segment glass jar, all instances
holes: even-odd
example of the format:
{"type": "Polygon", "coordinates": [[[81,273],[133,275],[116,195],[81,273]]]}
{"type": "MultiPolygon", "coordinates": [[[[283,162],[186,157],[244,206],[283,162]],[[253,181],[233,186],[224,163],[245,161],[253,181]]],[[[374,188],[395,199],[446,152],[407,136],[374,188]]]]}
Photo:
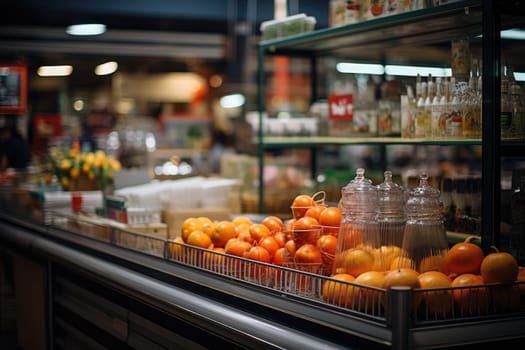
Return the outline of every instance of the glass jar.
{"type": "Polygon", "coordinates": [[[381,247],[382,266],[384,270],[389,270],[393,259],[400,251],[403,241],[403,237],[406,220],[405,209],[407,194],[405,188],[393,182],[391,171],[384,171],[384,181],[377,186],[378,197],[377,216],[381,247]]]}
{"type": "Polygon", "coordinates": [[[409,267],[414,269],[421,273],[430,270],[438,270],[446,273],[446,256],[448,249],[448,242],[445,228],[442,216],[442,201],[439,190],[433,187],[428,183],[428,174],[421,174],[419,180],[419,185],[415,188],[409,191],[409,196],[406,206],[406,211],[407,219],[404,232],[402,247],[403,254],[407,255],[403,267],[409,267]]]}
{"type": "Polygon", "coordinates": [[[342,188],[340,206],[343,217],[341,221],[335,258],[334,262],[333,273],[345,273],[353,275],[355,277],[362,273],[373,269],[378,251],[381,244],[380,240],[378,223],[377,218],[377,209],[378,201],[377,190],[370,179],[365,178],[363,168],[358,168],[355,177],[352,181],[342,188]]]}

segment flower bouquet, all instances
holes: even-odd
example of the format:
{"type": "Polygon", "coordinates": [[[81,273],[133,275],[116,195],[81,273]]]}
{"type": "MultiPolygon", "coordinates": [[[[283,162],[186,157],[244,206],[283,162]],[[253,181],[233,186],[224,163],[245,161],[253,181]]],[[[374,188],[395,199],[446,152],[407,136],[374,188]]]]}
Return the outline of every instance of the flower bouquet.
{"type": "Polygon", "coordinates": [[[54,172],[63,190],[70,191],[81,191],[100,190],[113,185],[116,172],[120,171],[121,165],[119,161],[113,157],[105,154],[101,149],[94,152],[81,152],[77,144],[74,144],[72,149],[50,149],[50,155],[53,165],[54,172]]]}

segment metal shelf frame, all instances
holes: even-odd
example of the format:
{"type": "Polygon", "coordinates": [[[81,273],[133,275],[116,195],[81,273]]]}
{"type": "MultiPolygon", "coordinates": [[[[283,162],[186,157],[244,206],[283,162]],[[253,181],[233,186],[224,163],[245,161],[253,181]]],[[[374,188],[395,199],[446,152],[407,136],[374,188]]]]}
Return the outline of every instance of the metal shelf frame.
{"type": "MultiPolygon", "coordinates": [[[[313,162],[315,162],[316,148],[328,145],[345,145],[360,144],[385,146],[399,144],[426,145],[482,145],[482,247],[485,252],[490,251],[490,245],[499,246],[501,213],[500,172],[501,156],[524,156],[525,141],[502,141],[500,136],[501,126],[497,121],[500,110],[500,68],[502,46],[500,36],[500,30],[523,22],[524,6],[518,1],[496,1],[468,0],[452,2],[447,4],[354,24],[320,30],[284,38],[260,42],[258,46],[258,82],[259,86],[258,103],[260,116],[257,141],[258,147],[259,168],[264,169],[264,152],[268,149],[301,147],[311,149],[313,162]],[[265,69],[264,64],[266,56],[279,55],[294,57],[310,57],[312,64],[312,74],[316,74],[316,61],[321,57],[329,55],[345,57],[358,57],[361,52],[375,50],[379,60],[384,60],[381,51],[388,48],[445,42],[466,34],[481,43],[483,66],[482,140],[425,140],[393,138],[361,138],[277,137],[263,135],[263,113],[265,109],[265,69]]],[[[262,170],[259,175],[259,211],[264,214],[264,175],[262,170]]],[[[312,93],[316,93],[315,76],[312,93]]]]}

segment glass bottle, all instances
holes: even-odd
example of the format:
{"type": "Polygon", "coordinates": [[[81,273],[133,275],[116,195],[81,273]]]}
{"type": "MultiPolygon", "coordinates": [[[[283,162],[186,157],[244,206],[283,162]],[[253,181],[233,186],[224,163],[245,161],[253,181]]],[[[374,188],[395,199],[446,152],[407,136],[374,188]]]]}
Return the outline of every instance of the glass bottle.
{"type": "Polygon", "coordinates": [[[429,74],[427,82],[427,92],[424,103],[424,136],[429,139],[432,137],[432,103],[436,94],[436,87],[431,74],[429,74]]]}
{"type": "Polygon", "coordinates": [[[512,130],[513,120],[513,109],[512,105],[511,96],[509,92],[509,82],[507,74],[506,66],[504,66],[502,70],[503,73],[501,79],[501,101],[500,114],[501,136],[502,139],[511,139],[513,136],[512,130]]]}
{"type": "Polygon", "coordinates": [[[405,226],[402,248],[410,267],[420,272],[424,272],[430,270],[435,270],[446,271],[446,262],[445,260],[448,249],[448,242],[442,216],[442,209],[443,205],[439,190],[433,187],[428,183],[428,174],[421,174],[419,180],[419,185],[415,188],[409,191],[409,197],[406,206],[406,210],[407,220],[405,226]]]}
{"type": "Polygon", "coordinates": [[[415,122],[415,138],[421,138],[425,136],[425,125],[426,115],[425,102],[427,95],[427,82],[420,82],[419,87],[419,92],[417,100],[417,112],[415,122]]]}
{"type": "Polygon", "coordinates": [[[403,241],[403,236],[406,219],[405,211],[406,197],[407,193],[405,188],[393,182],[391,171],[384,171],[384,180],[381,184],[377,185],[378,200],[377,213],[377,219],[379,226],[379,231],[381,246],[381,262],[384,270],[389,270],[393,259],[400,251],[403,241]]]}
{"type": "Polygon", "coordinates": [[[364,177],[365,172],[363,168],[357,168],[355,178],[342,188],[341,193],[341,199],[339,205],[343,216],[338,235],[338,240],[335,259],[334,261],[333,272],[344,273],[348,273],[355,276],[365,271],[354,265],[354,257],[358,256],[361,262],[368,262],[367,270],[371,269],[376,261],[376,249],[380,247],[379,226],[378,228],[377,213],[378,198],[376,188],[370,179],[364,177]]]}
{"type": "Polygon", "coordinates": [[[476,59],[472,59],[472,67],[467,91],[463,99],[462,104],[464,107],[463,136],[467,138],[481,138],[481,96],[478,92],[477,85],[479,80],[478,75],[478,64],[476,59]]]}
{"type": "Polygon", "coordinates": [[[442,100],[443,92],[442,87],[443,89],[442,79],[437,76],[435,84],[436,88],[436,92],[432,101],[431,114],[431,139],[438,139],[444,135],[440,135],[440,119],[444,109],[443,98],[442,100]]]}

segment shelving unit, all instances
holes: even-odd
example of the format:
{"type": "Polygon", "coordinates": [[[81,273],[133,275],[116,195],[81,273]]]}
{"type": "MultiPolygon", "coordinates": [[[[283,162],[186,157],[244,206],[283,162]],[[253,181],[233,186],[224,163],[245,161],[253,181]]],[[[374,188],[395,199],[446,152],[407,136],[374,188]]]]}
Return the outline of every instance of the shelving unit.
{"type": "MultiPolygon", "coordinates": [[[[525,143],[521,141],[502,142],[498,123],[500,92],[500,76],[499,67],[501,51],[500,32],[503,26],[509,28],[524,23],[523,8],[517,1],[494,5],[494,1],[467,0],[448,3],[442,5],[339,27],[330,28],[285,38],[260,42],[258,48],[259,72],[259,92],[258,99],[260,119],[258,138],[259,168],[264,168],[264,152],[269,149],[290,148],[317,148],[329,145],[435,145],[445,146],[456,145],[481,145],[483,162],[482,167],[483,197],[482,218],[482,246],[486,252],[492,244],[498,246],[500,227],[500,166],[501,156],[518,156],[523,153],[525,143]],[[318,97],[317,64],[322,57],[335,57],[347,59],[356,59],[362,62],[396,64],[403,47],[444,47],[448,50],[451,40],[468,34],[472,45],[482,51],[483,67],[483,94],[482,119],[483,127],[481,140],[448,140],[444,141],[382,137],[373,138],[307,137],[275,137],[263,135],[262,114],[265,110],[265,56],[305,57],[310,59],[312,76],[312,102],[318,97]]],[[[433,57],[403,57],[412,64],[436,64],[447,67],[448,61],[433,62],[433,57]]],[[[264,174],[260,171],[259,186],[259,210],[264,213],[264,174]]]]}

